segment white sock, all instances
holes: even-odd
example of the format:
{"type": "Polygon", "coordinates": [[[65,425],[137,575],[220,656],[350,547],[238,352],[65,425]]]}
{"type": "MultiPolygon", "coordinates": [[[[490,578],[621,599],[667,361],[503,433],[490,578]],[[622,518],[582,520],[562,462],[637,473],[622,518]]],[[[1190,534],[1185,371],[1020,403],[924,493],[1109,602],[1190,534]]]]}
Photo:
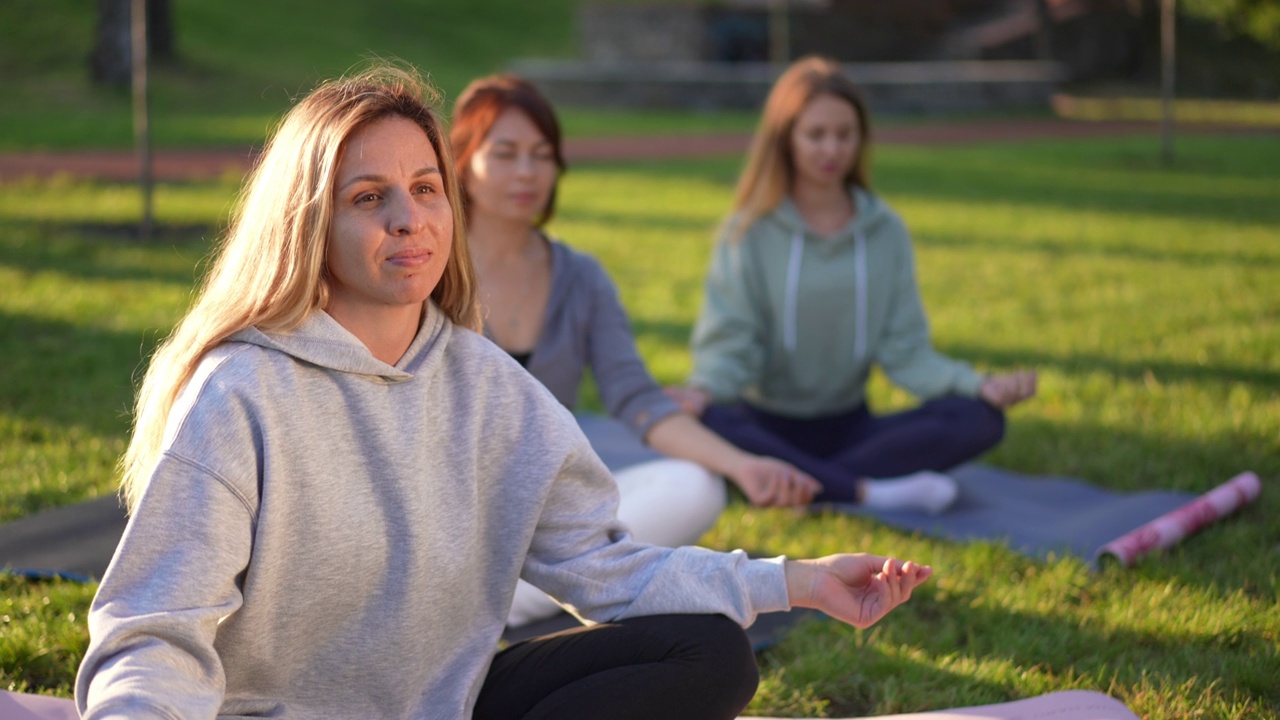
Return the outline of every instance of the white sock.
{"type": "Polygon", "coordinates": [[[931,471],[922,471],[894,478],[870,479],[864,480],[862,502],[866,507],[885,510],[921,510],[930,514],[938,514],[950,506],[958,496],[958,486],[952,477],[931,471]]]}

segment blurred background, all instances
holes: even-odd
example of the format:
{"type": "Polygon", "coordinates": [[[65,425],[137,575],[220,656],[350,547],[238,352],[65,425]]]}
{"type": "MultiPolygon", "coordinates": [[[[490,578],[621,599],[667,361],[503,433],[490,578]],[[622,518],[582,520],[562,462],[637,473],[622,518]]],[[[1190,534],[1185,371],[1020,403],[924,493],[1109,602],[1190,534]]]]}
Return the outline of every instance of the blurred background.
{"type": "MultiPolygon", "coordinates": [[[[652,128],[745,127],[781,62],[816,51],[845,61],[866,89],[875,113],[935,114],[1009,111],[1088,117],[1155,118],[1160,87],[1160,0],[537,0],[380,0],[356,5],[329,1],[150,0],[148,13],[151,63],[150,96],[155,144],[160,147],[258,144],[290,100],[323,78],[341,73],[371,55],[402,58],[429,73],[448,99],[475,75],[514,68],[534,78],[564,107],[571,134],[627,131],[652,128]]],[[[129,0],[6,0],[0,4],[0,150],[127,146],[131,143],[129,0]]],[[[1276,0],[1177,0],[1177,16],[1177,89],[1181,119],[1194,120],[1229,111],[1232,121],[1274,122],[1267,102],[1280,99],[1280,3],[1276,0]]]]}

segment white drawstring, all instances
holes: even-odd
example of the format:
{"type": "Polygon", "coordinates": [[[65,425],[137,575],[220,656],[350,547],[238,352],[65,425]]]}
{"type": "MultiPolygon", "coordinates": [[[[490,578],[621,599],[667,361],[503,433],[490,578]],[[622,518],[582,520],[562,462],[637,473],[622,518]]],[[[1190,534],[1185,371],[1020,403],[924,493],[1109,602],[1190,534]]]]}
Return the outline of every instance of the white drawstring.
{"type": "MultiPolygon", "coordinates": [[[[867,255],[865,237],[858,232],[855,236],[855,291],[856,295],[855,320],[854,360],[859,361],[867,355],[868,313],[867,305],[869,293],[867,282],[868,278],[867,255]]],[[[792,238],[786,283],[784,314],[783,322],[784,348],[789,352],[795,352],[798,320],[797,316],[798,290],[803,251],[803,231],[796,231],[792,238]]]]}
{"type": "Polygon", "coordinates": [[[855,310],[855,333],[854,356],[855,362],[861,360],[867,353],[868,316],[867,304],[868,298],[867,275],[867,256],[865,239],[861,232],[855,234],[855,283],[857,298],[855,310]]]}
{"type": "Polygon", "coordinates": [[[803,230],[797,230],[792,239],[786,285],[786,290],[784,314],[784,347],[789,352],[794,352],[796,346],[797,300],[801,261],[803,250],[803,230]]]}

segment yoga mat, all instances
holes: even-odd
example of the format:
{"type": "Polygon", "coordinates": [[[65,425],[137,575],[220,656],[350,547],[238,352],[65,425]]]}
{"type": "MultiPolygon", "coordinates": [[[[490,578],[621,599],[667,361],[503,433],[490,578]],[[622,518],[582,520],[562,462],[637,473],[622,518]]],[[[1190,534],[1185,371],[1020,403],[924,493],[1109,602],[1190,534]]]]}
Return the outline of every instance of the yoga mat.
{"type": "Polygon", "coordinates": [[[1261,482],[1258,476],[1251,472],[1244,472],[1196,499],[1106,544],[1099,552],[1099,559],[1113,557],[1126,567],[1130,566],[1141,556],[1152,551],[1166,549],[1206,526],[1234,512],[1257,498],[1261,490],[1261,482]]]}
{"type": "MultiPolygon", "coordinates": [[[[1169,490],[1116,493],[1073,478],[1024,475],[978,464],[967,464],[949,472],[961,489],[956,504],[937,517],[918,512],[873,511],[856,505],[825,505],[835,511],[871,516],[893,526],[960,541],[977,540],[1004,541],[1012,549],[1043,559],[1051,553],[1076,555],[1097,566],[1105,547],[1149,523],[1190,504],[1200,507],[1194,494],[1169,490]]],[[[1190,534],[1185,529],[1176,537],[1163,535],[1170,544],[1190,534]]],[[[1128,565],[1144,550],[1127,553],[1128,565]]]]}
{"type": "MultiPolygon", "coordinates": [[[[979,464],[966,464],[949,472],[961,488],[956,504],[937,517],[916,511],[876,511],[852,504],[820,504],[812,509],[871,516],[891,526],[959,541],[982,540],[1006,542],[1010,548],[1041,559],[1052,553],[1076,555],[1096,564],[1106,546],[1129,535],[1129,539],[1107,551],[1131,562],[1143,552],[1177,542],[1199,527],[1232,511],[1225,508],[1246,489],[1239,482],[1200,504],[1194,494],[1168,489],[1119,494],[1074,478],[1025,475],[979,464]],[[1132,537],[1136,530],[1191,503],[1179,516],[1132,537]]],[[[594,448],[611,470],[662,457],[642,443],[626,426],[607,417],[582,413],[575,416],[594,448]]]]}
{"type": "Polygon", "coordinates": [[[79,720],[79,714],[73,701],[69,699],[30,694],[16,693],[0,690],[0,720],[79,720]]]}
{"type": "MultiPolygon", "coordinates": [[[[1005,703],[918,713],[875,716],[877,720],[1139,720],[1138,716],[1119,701],[1100,692],[1079,690],[1067,690],[1005,703]]],[[[738,720],[778,720],[782,719],[751,716],[741,716],[738,720]]],[[[862,718],[846,718],[841,720],[870,720],[869,716],[862,718]]]]}
{"type": "Polygon", "coordinates": [[[102,577],[124,530],[127,517],[114,494],[97,499],[45,511],[16,520],[0,526],[0,567],[27,577],[61,577],[82,582],[102,577]]]}

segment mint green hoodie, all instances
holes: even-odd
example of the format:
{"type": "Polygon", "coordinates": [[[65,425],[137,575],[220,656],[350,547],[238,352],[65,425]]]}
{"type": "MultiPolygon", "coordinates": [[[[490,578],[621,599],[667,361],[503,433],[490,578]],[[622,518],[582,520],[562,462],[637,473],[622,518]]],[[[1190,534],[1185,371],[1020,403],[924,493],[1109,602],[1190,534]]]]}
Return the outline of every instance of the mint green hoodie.
{"type": "Polygon", "coordinates": [[[828,416],[853,409],[865,400],[865,385],[873,364],[878,364],[894,382],[923,400],[949,394],[975,397],[982,379],[968,364],[942,356],[933,349],[915,278],[913,253],[909,235],[900,217],[876,195],[859,188],[853,190],[856,216],[834,236],[822,237],[807,228],[790,198],[750,226],[740,241],[720,239],[707,278],[703,307],[693,334],[694,370],[689,384],[707,389],[718,403],[741,398],[769,412],[797,418],[828,416]]]}

